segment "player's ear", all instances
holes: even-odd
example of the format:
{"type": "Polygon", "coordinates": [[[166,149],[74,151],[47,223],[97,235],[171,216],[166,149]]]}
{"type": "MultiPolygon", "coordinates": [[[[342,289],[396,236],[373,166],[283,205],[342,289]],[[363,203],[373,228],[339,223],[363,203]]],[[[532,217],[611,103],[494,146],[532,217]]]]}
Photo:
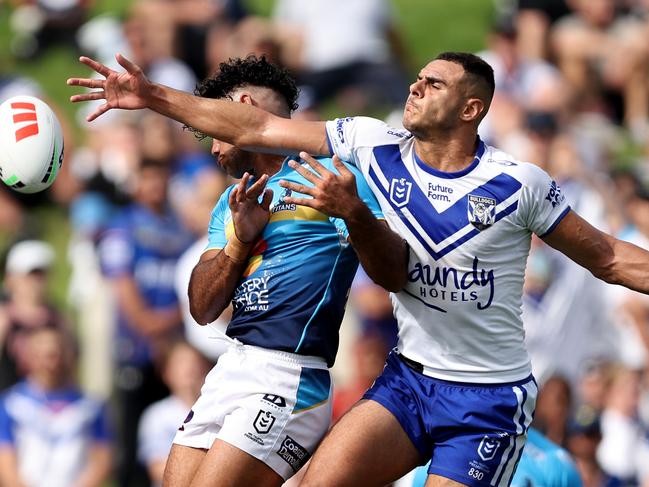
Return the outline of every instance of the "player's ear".
{"type": "Polygon", "coordinates": [[[481,119],[481,116],[485,109],[485,104],[481,99],[477,98],[469,98],[466,102],[460,115],[461,120],[468,122],[476,121],[481,119]]]}
{"type": "Polygon", "coordinates": [[[242,92],[239,96],[238,101],[242,103],[249,104],[254,106],[258,106],[256,102],[250,93],[246,92],[242,92]]]}

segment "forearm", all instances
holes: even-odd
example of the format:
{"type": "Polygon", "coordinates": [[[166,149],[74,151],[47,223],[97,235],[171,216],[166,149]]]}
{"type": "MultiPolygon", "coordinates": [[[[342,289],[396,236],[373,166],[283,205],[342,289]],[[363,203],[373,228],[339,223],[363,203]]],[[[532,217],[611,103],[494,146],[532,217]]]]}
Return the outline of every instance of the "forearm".
{"type": "Polygon", "coordinates": [[[628,288],[645,294],[649,294],[649,251],[630,243],[609,237],[611,252],[612,256],[608,262],[599,269],[593,270],[593,274],[609,283],[622,285],[628,288]]]}
{"type": "Polygon", "coordinates": [[[204,325],[213,321],[219,316],[228,305],[241,278],[247,262],[237,262],[226,255],[223,249],[212,258],[199,262],[193,270],[189,285],[189,295],[190,311],[193,317],[199,324],[204,325]]]}
{"type": "Polygon", "coordinates": [[[365,204],[361,202],[351,216],[345,219],[349,234],[350,240],[366,273],[377,284],[392,292],[398,292],[405,286],[407,279],[408,248],[404,240],[397,234],[390,229],[384,221],[376,219],[365,204]]]}
{"type": "Polygon", "coordinates": [[[281,154],[293,154],[305,149],[315,154],[328,155],[329,151],[323,122],[313,122],[297,121],[279,117],[250,104],[199,97],[158,84],[152,84],[147,103],[149,108],[163,115],[181,122],[206,135],[244,149],[281,154]]]}

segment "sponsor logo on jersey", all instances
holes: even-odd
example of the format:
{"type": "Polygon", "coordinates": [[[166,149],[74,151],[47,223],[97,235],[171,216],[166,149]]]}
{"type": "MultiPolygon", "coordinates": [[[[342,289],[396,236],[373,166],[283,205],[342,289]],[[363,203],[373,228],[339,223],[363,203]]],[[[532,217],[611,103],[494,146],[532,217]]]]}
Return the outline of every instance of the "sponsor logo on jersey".
{"type": "Polygon", "coordinates": [[[284,398],[280,396],[271,394],[265,394],[262,398],[262,400],[274,405],[278,407],[278,408],[282,408],[286,407],[286,402],[284,398]]]}
{"type": "Polygon", "coordinates": [[[260,410],[257,415],[253,423],[253,427],[258,434],[267,434],[270,430],[274,424],[276,417],[272,413],[268,411],[260,410]]]}
{"type": "Polygon", "coordinates": [[[283,441],[279,449],[276,453],[285,461],[290,465],[292,469],[296,472],[306,463],[310,456],[309,452],[292,438],[287,435],[283,441]]]}
{"type": "Polygon", "coordinates": [[[493,270],[479,269],[479,259],[474,257],[471,271],[462,271],[451,267],[433,266],[416,262],[413,266],[408,275],[409,282],[419,284],[419,294],[404,290],[408,294],[417,299],[427,306],[446,313],[446,310],[429,302],[430,297],[438,301],[455,302],[476,302],[477,309],[482,310],[489,308],[493,300],[495,289],[495,278],[493,270]],[[490,294],[485,298],[479,291],[486,288],[490,294]]]}
{"type": "Polygon", "coordinates": [[[336,133],[338,138],[341,143],[341,144],[345,144],[344,132],[343,127],[345,123],[350,122],[354,119],[351,117],[347,117],[345,118],[341,118],[337,119],[336,124],[336,133]]]}
{"type": "Polygon", "coordinates": [[[496,200],[492,198],[470,194],[468,196],[468,219],[473,226],[482,231],[495,223],[496,213],[496,200]]]}
{"type": "Polygon", "coordinates": [[[14,109],[13,120],[14,124],[22,124],[16,129],[15,136],[15,141],[18,142],[24,139],[39,134],[39,129],[35,104],[27,102],[15,102],[10,104],[13,111],[14,109]],[[25,125],[23,122],[33,122],[25,125]]]}
{"type": "Polygon", "coordinates": [[[453,188],[439,184],[428,183],[427,196],[430,200],[439,201],[450,202],[451,200],[449,195],[453,195],[453,188]]]}
{"type": "Polygon", "coordinates": [[[264,311],[268,310],[269,304],[269,286],[270,276],[264,276],[260,277],[250,278],[240,284],[235,291],[232,303],[235,311],[243,310],[241,312],[258,311],[264,311]]]}
{"type": "Polygon", "coordinates": [[[555,181],[552,181],[550,185],[549,191],[544,200],[551,202],[553,209],[564,201],[565,197],[562,193],[560,188],[555,181]]]}
{"type": "Polygon", "coordinates": [[[407,205],[410,199],[412,187],[412,183],[408,181],[404,178],[396,179],[396,178],[391,180],[390,187],[390,191],[389,196],[391,201],[395,206],[399,208],[403,207],[407,205]]]}
{"type": "Polygon", "coordinates": [[[498,449],[500,445],[500,440],[491,438],[485,435],[481,441],[477,451],[480,457],[483,461],[487,461],[492,460],[495,456],[498,449]]]}

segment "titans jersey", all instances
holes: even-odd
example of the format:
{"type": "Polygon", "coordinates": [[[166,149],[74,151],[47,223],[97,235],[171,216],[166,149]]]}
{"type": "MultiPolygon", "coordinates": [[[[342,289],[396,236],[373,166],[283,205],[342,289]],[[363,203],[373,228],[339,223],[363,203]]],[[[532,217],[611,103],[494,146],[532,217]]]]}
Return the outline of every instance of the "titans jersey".
{"type": "MultiPolygon", "coordinates": [[[[279,185],[280,179],[311,186],[309,182],[287,165],[288,158],[283,164],[279,172],[270,177],[266,187],[273,190],[270,219],[260,237],[255,243],[242,278],[234,293],[232,319],[227,328],[227,335],[244,343],[270,349],[321,357],[331,366],[338,348],[338,333],[351,283],[358,265],[356,254],[347,241],[348,231],[343,221],[326,215],[308,207],[285,203],[283,198],[292,193],[279,185]]],[[[234,231],[228,200],[234,185],[225,191],[213,211],[208,234],[209,242],[206,250],[223,248],[234,231]]],[[[357,168],[349,167],[355,173],[358,194],[376,217],[383,218],[378,203],[357,168]]],[[[320,163],[334,172],[332,159],[320,159],[320,163]]]]}
{"type": "Polygon", "coordinates": [[[473,163],[463,170],[455,173],[441,172],[425,164],[415,153],[413,136],[406,131],[394,129],[375,119],[359,117],[327,121],[327,133],[331,152],[359,167],[375,194],[390,226],[408,241],[410,248],[408,282],[402,291],[392,295],[395,314],[399,323],[399,352],[424,365],[424,373],[440,379],[478,383],[510,382],[523,379],[531,374],[530,361],[524,345],[524,332],[521,317],[522,292],[525,268],[532,233],[542,236],[550,232],[570,210],[560,189],[545,172],[532,164],[515,161],[511,156],[480,142],[473,163]]]}
{"type": "Polygon", "coordinates": [[[582,483],[579,473],[568,452],[552,442],[536,430],[530,428],[523,453],[510,487],[581,487],[582,483]]]}

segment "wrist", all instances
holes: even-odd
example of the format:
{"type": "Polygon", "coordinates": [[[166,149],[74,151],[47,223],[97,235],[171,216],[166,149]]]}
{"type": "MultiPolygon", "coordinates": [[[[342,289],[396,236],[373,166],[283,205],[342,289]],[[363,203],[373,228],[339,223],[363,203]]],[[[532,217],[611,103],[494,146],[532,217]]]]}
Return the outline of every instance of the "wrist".
{"type": "Polygon", "coordinates": [[[345,222],[351,225],[367,222],[368,215],[372,216],[366,204],[359,198],[355,198],[352,203],[348,207],[348,215],[344,218],[345,222]]]}
{"type": "Polygon", "coordinates": [[[224,251],[225,255],[231,260],[236,263],[243,263],[247,261],[252,246],[252,242],[242,242],[237,236],[234,232],[226,244],[224,251]]]}

